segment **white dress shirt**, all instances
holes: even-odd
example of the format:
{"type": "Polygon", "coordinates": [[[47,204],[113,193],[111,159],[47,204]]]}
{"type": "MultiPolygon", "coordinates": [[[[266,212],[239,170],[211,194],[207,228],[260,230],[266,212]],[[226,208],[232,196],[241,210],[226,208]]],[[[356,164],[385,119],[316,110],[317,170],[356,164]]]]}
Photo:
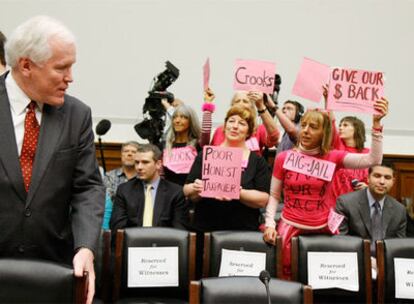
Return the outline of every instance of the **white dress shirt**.
{"type": "MultiPolygon", "coordinates": [[[[28,111],[27,107],[31,101],[30,99],[17,84],[13,77],[10,71],[6,76],[5,84],[8,97],[9,98],[11,114],[15,133],[16,142],[18,150],[18,153],[20,156],[23,143],[24,133],[24,125],[26,113],[28,111]]],[[[40,126],[41,121],[43,104],[37,102],[36,113],[36,118],[40,126]]]]}

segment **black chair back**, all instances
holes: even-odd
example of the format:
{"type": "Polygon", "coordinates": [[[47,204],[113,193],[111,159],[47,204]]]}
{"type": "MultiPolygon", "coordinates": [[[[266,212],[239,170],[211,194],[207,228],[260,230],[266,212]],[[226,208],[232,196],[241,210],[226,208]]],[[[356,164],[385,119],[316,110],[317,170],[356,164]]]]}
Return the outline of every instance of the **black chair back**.
{"type": "MultiPolygon", "coordinates": [[[[267,303],[267,295],[265,285],[256,277],[241,277],[225,277],[205,278],[197,282],[192,282],[190,300],[190,304],[203,303],[207,304],[226,303],[267,303]]],[[[294,303],[312,303],[312,292],[311,288],[300,283],[281,280],[272,278],[269,283],[269,291],[272,304],[281,303],[285,304],[294,303]]]]}
{"type": "Polygon", "coordinates": [[[86,297],[87,272],[82,278],[75,278],[71,267],[53,262],[40,260],[27,260],[6,258],[0,260],[0,303],[85,303],[86,297]]]}
{"type": "Polygon", "coordinates": [[[113,296],[114,301],[124,298],[142,298],[147,297],[179,299],[188,299],[188,290],[190,281],[195,277],[195,234],[186,231],[173,228],[161,227],[135,227],[122,230],[118,230],[117,233],[115,255],[114,285],[113,296]],[[179,267],[179,287],[174,287],[128,288],[127,275],[128,247],[178,247],[179,267]]]}
{"type": "Polygon", "coordinates": [[[395,298],[395,275],[394,258],[405,258],[414,259],[414,238],[398,238],[396,239],[388,239],[377,241],[377,260],[378,270],[377,289],[378,303],[414,303],[414,300],[404,299],[399,299],[395,298]]]}
{"type": "Polygon", "coordinates": [[[110,297],[112,280],[111,269],[111,230],[101,230],[101,232],[98,245],[98,249],[96,253],[95,260],[95,272],[96,276],[95,291],[95,298],[99,298],[105,302],[110,302],[110,297]]]}
{"type": "Polygon", "coordinates": [[[281,240],[278,236],[276,246],[269,245],[263,241],[263,233],[251,231],[217,231],[205,234],[204,261],[203,277],[218,277],[220,268],[222,255],[222,249],[257,252],[266,253],[266,269],[272,277],[281,277],[282,270],[281,261],[281,240]]]}
{"type": "Polygon", "coordinates": [[[292,239],[292,272],[293,280],[296,280],[304,284],[308,284],[308,252],[357,252],[359,291],[355,292],[337,288],[313,290],[315,303],[372,303],[372,291],[370,249],[370,242],[354,236],[336,236],[314,235],[308,236],[300,236],[292,239]]]}

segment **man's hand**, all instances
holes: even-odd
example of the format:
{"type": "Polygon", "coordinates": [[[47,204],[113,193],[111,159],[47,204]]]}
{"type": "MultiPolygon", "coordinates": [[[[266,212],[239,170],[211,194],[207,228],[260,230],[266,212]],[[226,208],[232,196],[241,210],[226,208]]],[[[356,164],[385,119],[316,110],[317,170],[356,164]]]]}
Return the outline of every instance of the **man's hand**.
{"type": "Polygon", "coordinates": [[[74,255],[73,261],[74,275],[77,277],[82,277],[85,270],[89,273],[89,282],[87,295],[87,299],[86,303],[91,304],[94,296],[95,290],[95,280],[94,263],[93,265],[94,258],[94,254],[90,249],[86,248],[82,248],[74,255]]]}

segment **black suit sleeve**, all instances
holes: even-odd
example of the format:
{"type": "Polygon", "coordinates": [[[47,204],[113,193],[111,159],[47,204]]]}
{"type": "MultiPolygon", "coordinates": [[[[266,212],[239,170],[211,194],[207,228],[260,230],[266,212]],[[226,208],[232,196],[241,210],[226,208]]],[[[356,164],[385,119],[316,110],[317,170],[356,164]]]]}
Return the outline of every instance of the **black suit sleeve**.
{"type": "Polygon", "coordinates": [[[349,218],[349,213],[346,207],[345,208],[346,204],[341,197],[338,197],[336,203],[336,212],[344,216],[343,220],[340,225],[339,227],[339,231],[341,235],[348,235],[349,233],[349,222],[348,224],[349,218]]]}
{"type": "Polygon", "coordinates": [[[128,218],[126,201],[125,197],[123,193],[124,185],[126,184],[121,184],[118,188],[116,194],[114,198],[113,207],[110,223],[110,227],[112,232],[112,235],[115,236],[118,229],[122,229],[127,227],[128,218]]]}
{"type": "Polygon", "coordinates": [[[71,201],[72,211],[72,227],[74,238],[74,248],[86,247],[95,252],[101,229],[103,217],[105,201],[105,192],[100,175],[96,158],[90,108],[86,111],[82,112],[85,117],[81,121],[83,122],[81,130],[77,152],[78,156],[73,175],[73,184],[71,201]]]}
{"type": "MultiPolygon", "coordinates": [[[[399,238],[404,238],[406,237],[407,223],[407,213],[405,209],[406,208],[401,208],[400,216],[399,227],[396,233],[396,236],[399,238]]],[[[400,203],[398,202],[397,202],[398,204],[400,203]]]]}
{"type": "Polygon", "coordinates": [[[172,224],[175,228],[187,230],[187,228],[189,224],[189,204],[187,200],[185,198],[182,190],[180,189],[176,194],[173,200],[173,211],[172,224]]]}

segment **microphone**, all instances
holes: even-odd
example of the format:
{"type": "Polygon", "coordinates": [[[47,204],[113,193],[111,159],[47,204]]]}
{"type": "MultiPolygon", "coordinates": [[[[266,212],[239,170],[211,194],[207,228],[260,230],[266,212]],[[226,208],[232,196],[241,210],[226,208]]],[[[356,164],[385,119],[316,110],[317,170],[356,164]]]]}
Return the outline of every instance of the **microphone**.
{"type": "Polygon", "coordinates": [[[269,272],[266,270],[262,270],[259,275],[259,278],[261,282],[265,285],[266,289],[267,296],[268,302],[268,304],[271,304],[271,300],[270,296],[269,285],[270,277],[271,279],[269,272]]]}
{"type": "Polygon", "coordinates": [[[99,136],[105,135],[111,127],[111,122],[109,120],[105,119],[104,119],[100,121],[99,122],[96,126],[96,134],[99,136]]]}
{"type": "Polygon", "coordinates": [[[106,134],[111,127],[111,123],[109,120],[105,119],[102,120],[97,123],[95,131],[98,136],[99,148],[100,152],[102,165],[104,173],[105,175],[106,173],[106,167],[103,149],[102,145],[101,136],[106,134]]]}

